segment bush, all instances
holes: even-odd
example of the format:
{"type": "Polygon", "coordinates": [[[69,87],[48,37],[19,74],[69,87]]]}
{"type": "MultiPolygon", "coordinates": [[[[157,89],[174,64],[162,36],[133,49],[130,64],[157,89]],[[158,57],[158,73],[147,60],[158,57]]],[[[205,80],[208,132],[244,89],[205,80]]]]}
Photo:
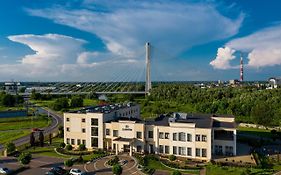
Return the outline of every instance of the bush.
{"type": "Polygon", "coordinates": [[[18,158],[18,161],[24,165],[26,165],[30,163],[32,156],[29,152],[23,152],[23,154],[22,152],[18,158]]]}
{"type": "Polygon", "coordinates": [[[117,164],[118,164],[119,160],[120,159],[116,156],[115,156],[107,162],[109,164],[107,165],[113,166],[117,164]]]}
{"type": "Polygon", "coordinates": [[[60,142],[59,148],[65,148],[66,144],[63,142],[61,144],[60,142]]]}
{"type": "Polygon", "coordinates": [[[176,170],[172,172],[172,175],[181,175],[182,173],[180,171],[176,170]]]}
{"type": "Polygon", "coordinates": [[[119,164],[115,164],[112,168],[112,170],[113,174],[118,175],[122,174],[122,168],[119,164]]]}
{"type": "Polygon", "coordinates": [[[67,159],[69,160],[65,160],[64,163],[65,166],[69,167],[73,166],[74,163],[72,159],[67,159]]]}
{"type": "Polygon", "coordinates": [[[86,150],[86,148],[84,144],[80,144],[79,146],[79,150],[82,151],[86,150]]]}
{"type": "Polygon", "coordinates": [[[172,155],[170,155],[169,158],[170,161],[175,161],[176,160],[176,156],[172,155]]]}
{"type": "Polygon", "coordinates": [[[10,142],[6,144],[7,153],[11,153],[15,151],[16,148],[14,143],[10,142]]]}
{"type": "Polygon", "coordinates": [[[72,145],[68,144],[67,144],[65,148],[67,148],[65,149],[69,151],[73,149],[72,145]]]}

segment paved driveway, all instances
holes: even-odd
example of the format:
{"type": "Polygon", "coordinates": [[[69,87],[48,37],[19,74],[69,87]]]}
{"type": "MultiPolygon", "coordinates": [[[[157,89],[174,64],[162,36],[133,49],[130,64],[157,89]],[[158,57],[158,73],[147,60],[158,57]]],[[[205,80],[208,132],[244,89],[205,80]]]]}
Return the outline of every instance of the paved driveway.
{"type": "MultiPolygon", "coordinates": [[[[88,164],[87,163],[84,167],[87,172],[91,173],[95,173],[98,175],[112,175],[112,167],[106,165],[106,162],[112,158],[114,156],[110,156],[103,158],[92,163],[88,164]]],[[[122,166],[123,170],[123,171],[122,175],[136,175],[143,174],[137,170],[137,161],[132,157],[125,155],[120,155],[118,156],[120,160],[126,160],[129,162],[122,166]]]]}

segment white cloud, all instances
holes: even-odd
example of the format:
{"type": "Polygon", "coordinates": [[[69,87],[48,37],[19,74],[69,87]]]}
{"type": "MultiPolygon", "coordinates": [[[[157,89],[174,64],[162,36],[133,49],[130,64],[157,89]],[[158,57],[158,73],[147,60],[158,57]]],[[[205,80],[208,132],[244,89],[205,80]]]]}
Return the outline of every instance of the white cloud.
{"type": "Polygon", "coordinates": [[[230,61],[236,58],[235,57],[233,54],[236,51],[228,47],[223,47],[225,48],[218,48],[217,54],[216,58],[212,61],[210,62],[210,66],[211,65],[216,69],[227,69],[234,68],[234,67],[230,65],[230,61]]]}
{"type": "Polygon", "coordinates": [[[229,37],[235,35],[238,31],[243,20],[242,14],[236,19],[231,19],[224,16],[218,12],[214,5],[207,3],[191,3],[171,1],[133,1],[127,0],[126,2],[122,1],[117,1],[113,3],[112,1],[100,1],[86,1],[87,9],[68,9],[61,7],[57,7],[45,9],[27,9],[30,15],[47,18],[53,20],[57,23],[69,26],[95,34],[104,42],[108,50],[116,55],[120,55],[126,57],[136,57],[142,49],[145,42],[150,41],[156,47],[166,51],[168,50],[172,55],[176,55],[194,46],[229,37]],[[96,6],[102,9],[96,10],[96,6]]]}
{"type": "MultiPolygon", "coordinates": [[[[247,36],[235,39],[232,40],[225,44],[225,46],[235,50],[243,52],[248,53],[248,62],[247,66],[255,68],[262,67],[272,66],[277,65],[281,65],[281,25],[277,25],[275,26],[266,28],[256,32],[247,36]]],[[[211,62],[217,62],[221,61],[216,58],[216,59],[211,62]]],[[[225,64],[229,64],[230,59],[226,61],[229,63],[223,63],[225,64]]],[[[220,67],[216,67],[212,64],[214,68],[218,68],[220,67]]],[[[220,69],[224,69],[223,67],[220,69]]]]}

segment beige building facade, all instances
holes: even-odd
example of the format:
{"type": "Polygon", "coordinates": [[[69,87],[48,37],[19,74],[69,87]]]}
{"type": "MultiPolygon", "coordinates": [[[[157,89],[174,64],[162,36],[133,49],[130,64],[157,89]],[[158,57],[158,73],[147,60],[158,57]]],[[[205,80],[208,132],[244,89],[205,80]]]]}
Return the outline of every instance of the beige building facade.
{"type": "Polygon", "coordinates": [[[162,115],[152,120],[148,120],[144,121],[140,119],[140,109],[139,105],[128,103],[130,104],[100,106],[98,107],[76,111],[64,114],[64,140],[66,144],[70,144],[76,147],[84,143],[88,149],[104,149],[116,152],[116,154],[124,152],[128,152],[131,156],[134,152],[141,153],[149,153],[167,155],[172,154],[176,156],[205,161],[209,161],[215,156],[225,155],[230,156],[236,155],[236,125],[234,120],[234,116],[175,113],[171,115],[162,115]]]}

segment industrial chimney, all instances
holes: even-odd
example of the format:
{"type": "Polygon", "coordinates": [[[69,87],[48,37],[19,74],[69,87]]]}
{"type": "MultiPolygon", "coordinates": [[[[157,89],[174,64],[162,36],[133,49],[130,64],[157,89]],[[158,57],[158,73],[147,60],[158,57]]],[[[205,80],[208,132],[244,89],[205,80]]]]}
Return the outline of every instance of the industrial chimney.
{"type": "Polygon", "coordinates": [[[243,72],[243,59],[242,54],[241,52],[240,61],[240,82],[243,82],[244,77],[243,72]]]}

